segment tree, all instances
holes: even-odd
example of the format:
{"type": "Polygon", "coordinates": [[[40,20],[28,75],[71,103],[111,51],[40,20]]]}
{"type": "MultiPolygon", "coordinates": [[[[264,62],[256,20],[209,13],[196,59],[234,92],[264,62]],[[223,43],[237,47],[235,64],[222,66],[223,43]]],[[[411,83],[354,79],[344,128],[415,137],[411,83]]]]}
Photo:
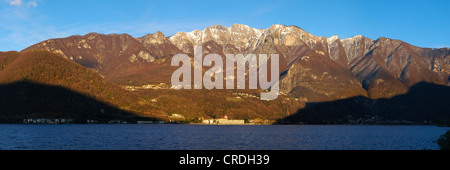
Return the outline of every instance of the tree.
{"type": "Polygon", "coordinates": [[[441,151],[442,150],[450,150],[450,130],[447,130],[445,134],[441,135],[440,138],[435,141],[434,142],[438,144],[441,151]]]}

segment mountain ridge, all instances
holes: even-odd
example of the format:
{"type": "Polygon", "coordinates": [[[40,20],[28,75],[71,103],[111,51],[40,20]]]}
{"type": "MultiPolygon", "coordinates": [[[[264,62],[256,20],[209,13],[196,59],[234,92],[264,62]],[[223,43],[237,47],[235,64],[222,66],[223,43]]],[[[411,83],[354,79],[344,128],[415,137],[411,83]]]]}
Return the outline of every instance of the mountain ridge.
{"type": "MultiPolygon", "coordinates": [[[[426,101],[430,96],[424,95],[409,95],[410,90],[415,88],[417,84],[424,83],[434,84],[438,87],[450,85],[450,49],[446,48],[436,49],[416,47],[403,41],[381,37],[375,40],[359,35],[343,39],[336,35],[328,38],[311,34],[297,26],[288,26],[277,24],[265,29],[258,29],[242,24],[234,24],[229,27],[217,25],[190,32],[180,32],[167,37],[160,31],[140,37],[134,37],[128,34],[105,34],[93,33],[46,40],[31,46],[19,52],[0,52],[0,80],[5,90],[30,87],[49,89],[62,87],[122,109],[132,112],[139,116],[150,118],[172,119],[170,115],[176,114],[185,116],[185,121],[198,120],[202,118],[227,116],[238,119],[261,119],[280,120],[291,117],[297,121],[297,115],[303,113],[302,108],[311,113],[324,112],[330,109],[340,113],[332,117],[346,116],[346,108],[351,109],[352,114],[362,116],[365,112],[390,118],[409,118],[392,112],[388,115],[381,113],[387,110],[402,110],[388,103],[394,101],[403,107],[409,106],[405,101],[412,100],[415,104],[423,102],[425,106],[414,111],[410,109],[416,122],[417,117],[427,118],[423,112],[428,108],[439,112],[439,116],[447,118],[441,111],[446,112],[448,108],[433,104],[432,100],[426,101]],[[202,46],[203,54],[216,53],[223,57],[227,54],[280,54],[280,96],[274,101],[259,101],[261,89],[251,90],[186,90],[178,91],[164,87],[171,84],[171,75],[178,68],[171,66],[171,56],[182,52],[193,58],[195,45],[202,46]],[[366,101],[382,102],[379,106],[385,110],[369,107],[366,101]],[[330,108],[326,109],[308,107],[314,103],[330,108]],[[35,84],[15,83],[21,81],[30,81],[35,84]]],[[[97,102],[92,108],[99,108],[105,106],[97,102]]],[[[41,98],[32,94],[30,98],[41,98]]],[[[441,97],[445,101],[449,98],[441,97]]]]}
{"type": "MultiPolygon", "coordinates": [[[[298,94],[312,92],[321,97],[317,100],[333,100],[358,95],[368,96],[372,98],[388,98],[405,93],[409,87],[421,81],[450,85],[449,79],[450,69],[449,48],[438,49],[422,48],[411,45],[403,41],[381,37],[375,40],[359,35],[343,39],[336,36],[327,37],[313,35],[295,25],[288,26],[279,24],[275,24],[265,29],[258,29],[242,24],[234,24],[229,27],[214,25],[201,30],[195,30],[191,32],[179,32],[167,37],[161,31],[135,38],[127,34],[112,34],[108,35],[92,33],[80,36],[87,40],[72,38],[51,39],[34,45],[22,50],[41,49],[61,54],[85,66],[96,69],[109,80],[115,83],[128,84],[122,80],[116,82],[113,77],[140,77],[129,81],[139,84],[145,84],[149,82],[155,82],[170,83],[170,74],[166,73],[155,80],[146,76],[136,76],[148,73],[136,73],[138,70],[152,72],[163,70],[173,70],[169,65],[167,58],[178,53],[185,53],[192,57],[194,46],[200,45],[204,46],[204,54],[211,53],[225,54],[229,53],[258,54],[276,53],[280,55],[280,70],[293,73],[286,75],[309,76],[311,81],[306,81],[290,79],[290,81],[283,80],[281,85],[283,93],[298,94]],[[322,90],[314,84],[326,82],[322,78],[325,73],[329,75],[342,85],[341,91],[350,95],[331,94],[322,90]],[[85,47],[105,46],[106,51],[113,51],[113,53],[101,52],[101,49],[95,49],[100,52],[88,54],[97,58],[82,60],[83,56],[64,47],[58,47],[57,43],[66,44],[77,44],[77,48],[85,51],[85,47]],[[118,35],[122,41],[111,38],[117,44],[97,44],[89,43],[88,40],[94,40],[98,42],[109,41],[107,37],[117,37],[118,35]],[[297,65],[307,71],[297,75],[299,70],[295,71],[291,70],[293,65],[297,65]],[[349,86],[362,89],[347,91],[344,86],[349,86]],[[321,58],[317,56],[326,56],[318,61],[309,60],[310,57],[321,58]],[[161,69],[156,70],[150,69],[156,65],[161,69]],[[107,63],[105,56],[110,59],[111,63],[107,63]],[[49,45],[47,41],[53,41],[54,45],[49,45]],[[311,72],[307,70],[316,70],[315,73],[311,72]],[[63,43],[66,39],[70,43],[63,43]],[[124,50],[117,50],[118,46],[124,50]],[[296,89],[304,89],[297,92],[296,89]],[[335,67],[336,69],[328,70],[335,67]]],[[[331,84],[324,89],[332,88],[331,84]]]]}

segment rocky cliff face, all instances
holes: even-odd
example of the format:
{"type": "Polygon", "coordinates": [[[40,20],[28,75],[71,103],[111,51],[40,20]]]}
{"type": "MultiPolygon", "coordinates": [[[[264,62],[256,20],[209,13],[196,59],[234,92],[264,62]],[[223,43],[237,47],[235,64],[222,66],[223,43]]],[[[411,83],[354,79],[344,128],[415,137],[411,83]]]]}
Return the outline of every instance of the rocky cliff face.
{"type": "Polygon", "coordinates": [[[408,88],[417,83],[422,81],[449,86],[450,62],[450,52],[449,48],[435,49],[416,47],[402,41],[385,38],[373,40],[360,35],[342,40],[337,35],[329,38],[315,36],[296,26],[274,25],[266,29],[256,29],[245,25],[235,24],[230,27],[216,25],[200,30],[189,32],[180,32],[168,37],[159,32],[136,38],[126,34],[116,35],[105,35],[93,33],[82,36],[73,36],[66,38],[46,40],[24,50],[41,49],[53,52],[70,59],[86,67],[98,70],[106,79],[116,83],[125,84],[132,82],[139,84],[146,82],[170,82],[170,76],[174,69],[170,64],[170,57],[179,53],[183,53],[193,56],[195,46],[203,46],[203,53],[232,54],[280,54],[281,91],[310,102],[333,100],[357,96],[367,96],[371,98],[387,98],[406,93],[408,88]]]}

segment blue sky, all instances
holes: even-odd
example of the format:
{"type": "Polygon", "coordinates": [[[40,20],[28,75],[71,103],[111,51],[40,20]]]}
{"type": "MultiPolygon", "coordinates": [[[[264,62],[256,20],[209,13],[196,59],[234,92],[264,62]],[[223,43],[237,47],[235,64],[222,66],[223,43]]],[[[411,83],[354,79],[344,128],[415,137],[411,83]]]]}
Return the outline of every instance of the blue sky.
{"type": "Polygon", "coordinates": [[[189,32],[198,29],[202,30],[207,27],[217,24],[229,26],[235,23],[244,24],[256,28],[267,28],[274,24],[295,25],[317,36],[329,37],[336,34],[341,38],[346,38],[357,35],[362,35],[374,39],[385,37],[403,40],[415,46],[436,48],[443,47],[450,47],[450,0],[344,0],[315,1],[287,0],[270,1],[230,0],[225,1],[217,0],[210,1],[190,0],[179,1],[167,0],[26,0],[0,0],[0,51],[21,50],[29,46],[47,39],[66,37],[72,35],[82,35],[92,32],[108,34],[113,33],[127,33],[135,37],[138,37],[161,30],[167,37],[179,31],[189,32]]]}

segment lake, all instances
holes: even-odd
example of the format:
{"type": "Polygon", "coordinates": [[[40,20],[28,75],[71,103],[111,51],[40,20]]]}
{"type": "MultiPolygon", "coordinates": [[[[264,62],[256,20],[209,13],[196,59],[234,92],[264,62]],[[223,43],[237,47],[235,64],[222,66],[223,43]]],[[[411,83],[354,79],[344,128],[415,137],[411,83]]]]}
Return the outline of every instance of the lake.
{"type": "Polygon", "coordinates": [[[424,126],[410,126],[360,125],[264,125],[259,126],[245,125],[240,126],[230,125],[178,125],[168,124],[164,125],[140,124],[86,124],[52,125],[8,124],[0,124],[0,150],[415,150],[428,149],[437,150],[438,146],[433,141],[450,129],[449,127],[424,126]]]}

